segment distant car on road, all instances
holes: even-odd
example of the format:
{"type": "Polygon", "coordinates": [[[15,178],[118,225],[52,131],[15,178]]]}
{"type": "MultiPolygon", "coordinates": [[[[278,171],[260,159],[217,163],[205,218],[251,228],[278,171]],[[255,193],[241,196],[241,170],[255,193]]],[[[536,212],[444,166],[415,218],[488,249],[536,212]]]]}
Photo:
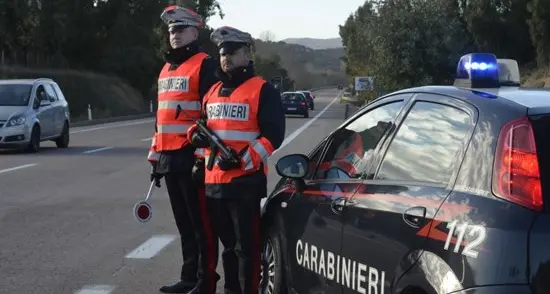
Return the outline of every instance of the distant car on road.
{"type": "Polygon", "coordinates": [[[298,92],[285,92],[281,94],[282,103],[286,114],[301,114],[305,118],[309,118],[309,109],[307,101],[305,94],[298,92]]]}
{"type": "Polygon", "coordinates": [[[310,110],[314,110],[314,100],[315,96],[313,95],[311,91],[299,91],[297,92],[303,93],[306,97],[307,102],[310,110]]]}
{"type": "Polygon", "coordinates": [[[69,144],[69,132],[70,122],[69,105],[57,83],[50,79],[42,78],[38,79],[24,79],[0,80],[0,148],[23,148],[28,152],[38,152],[41,141],[53,140],[58,148],[67,148],[69,144]]]}

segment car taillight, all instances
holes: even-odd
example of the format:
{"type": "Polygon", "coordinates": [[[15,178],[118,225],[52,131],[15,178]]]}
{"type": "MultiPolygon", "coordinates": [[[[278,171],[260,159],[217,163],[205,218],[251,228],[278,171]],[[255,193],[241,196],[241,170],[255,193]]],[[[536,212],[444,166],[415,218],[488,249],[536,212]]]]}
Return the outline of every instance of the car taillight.
{"type": "Polygon", "coordinates": [[[302,105],[300,106],[306,106],[306,103],[304,102],[299,103],[302,105]]]}
{"type": "Polygon", "coordinates": [[[543,202],[538,159],[533,130],[530,121],[525,117],[510,122],[503,127],[499,135],[499,139],[496,152],[492,184],[493,193],[499,197],[536,211],[541,211],[543,208],[543,202]]]}

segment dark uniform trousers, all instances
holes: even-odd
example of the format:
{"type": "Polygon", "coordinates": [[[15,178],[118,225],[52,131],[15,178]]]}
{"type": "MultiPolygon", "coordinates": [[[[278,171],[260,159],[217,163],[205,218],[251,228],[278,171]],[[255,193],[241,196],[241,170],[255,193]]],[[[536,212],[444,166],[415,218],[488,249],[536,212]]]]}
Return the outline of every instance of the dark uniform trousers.
{"type": "Polygon", "coordinates": [[[215,238],[219,238],[224,248],[222,255],[223,267],[225,278],[224,290],[226,294],[257,294],[259,288],[261,257],[260,212],[260,201],[266,194],[266,186],[260,175],[256,175],[241,183],[232,184],[227,190],[216,185],[206,185],[206,194],[208,199],[209,211],[215,238]]]}
{"type": "Polygon", "coordinates": [[[181,280],[188,282],[201,284],[205,282],[213,285],[218,278],[215,273],[216,261],[212,258],[216,251],[217,241],[214,241],[208,216],[204,185],[204,175],[200,176],[193,175],[193,165],[195,164],[194,147],[179,150],[168,154],[162,153],[159,162],[161,169],[158,173],[163,173],[176,225],[180,235],[183,259],[181,274],[181,280]]]}

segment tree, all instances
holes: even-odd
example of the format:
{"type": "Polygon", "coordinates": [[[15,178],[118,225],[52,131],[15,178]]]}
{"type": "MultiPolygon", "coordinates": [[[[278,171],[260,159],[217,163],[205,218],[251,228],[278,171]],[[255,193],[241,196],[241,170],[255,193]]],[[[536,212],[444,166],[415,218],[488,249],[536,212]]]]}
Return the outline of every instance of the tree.
{"type": "Polygon", "coordinates": [[[513,0],[505,1],[483,0],[382,0],[380,1],[368,1],[357,9],[340,27],[340,35],[343,41],[345,55],[343,59],[346,73],[350,78],[354,76],[376,76],[376,85],[387,91],[427,84],[448,84],[452,82],[457,60],[463,53],[479,51],[494,52],[499,58],[512,58],[524,65],[533,61],[536,46],[539,64],[548,64],[550,57],[550,26],[547,20],[550,19],[550,2],[545,0],[513,0]],[[531,28],[531,36],[527,33],[531,28]]]}
{"type": "Polygon", "coordinates": [[[550,1],[546,0],[532,0],[528,6],[528,10],[532,14],[528,22],[531,40],[536,50],[536,59],[539,66],[546,66],[550,65],[550,1]]]}
{"type": "Polygon", "coordinates": [[[268,30],[264,31],[260,34],[260,39],[265,42],[274,42],[275,40],[275,34],[272,32],[268,30]]]}

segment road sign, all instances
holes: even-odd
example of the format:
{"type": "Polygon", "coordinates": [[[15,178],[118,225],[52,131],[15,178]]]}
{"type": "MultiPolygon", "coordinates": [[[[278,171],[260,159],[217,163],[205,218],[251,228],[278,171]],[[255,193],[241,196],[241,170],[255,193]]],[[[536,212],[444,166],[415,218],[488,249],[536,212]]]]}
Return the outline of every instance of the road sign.
{"type": "Polygon", "coordinates": [[[373,91],[374,89],[373,83],[374,81],[374,77],[371,77],[367,76],[365,77],[355,77],[355,91],[373,91]]]}

